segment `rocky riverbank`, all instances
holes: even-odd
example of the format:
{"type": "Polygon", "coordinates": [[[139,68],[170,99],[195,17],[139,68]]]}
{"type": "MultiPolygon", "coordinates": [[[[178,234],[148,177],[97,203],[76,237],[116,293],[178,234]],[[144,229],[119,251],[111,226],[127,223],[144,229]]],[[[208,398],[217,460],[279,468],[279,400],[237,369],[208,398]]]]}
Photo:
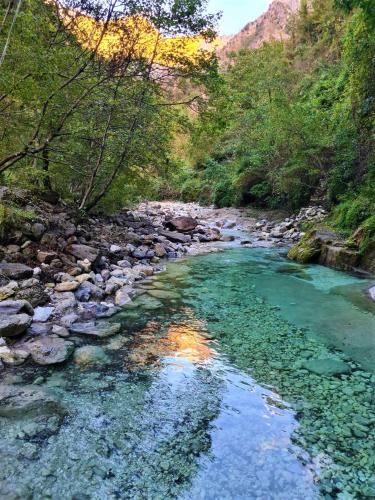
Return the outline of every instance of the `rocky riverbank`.
{"type": "MultiPolygon", "coordinates": [[[[168,203],[143,203],[133,210],[124,210],[111,217],[103,216],[83,219],[70,207],[40,202],[32,205],[26,192],[17,192],[17,203],[33,214],[32,220],[28,219],[15,227],[10,227],[3,237],[3,244],[0,248],[0,366],[21,364],[30,359],[38,365],[52,365],[64,362],[71,357],[76,349],[73,337],[101,338],[113,335],[120,331],[121,325],[111,318],[123,308],[130,307],[133,299],[139,292],[138,284],[163,270],[168,259],[174,259],[218,249],[222,243],[234,240],[234,231],[245,231],[249,238],[242,238],[241,244],[252,246],[288,246],[299,241],[304,234],[300,227],[302,222],[320,221],[326,214],[320,206],[303,209],[298,215],[278,222],[249,215],[246,209],[224,209],[204,208],[194,204],[168,203]]],[[[15,194],[2,191],[2,198],[15,194]]]]}

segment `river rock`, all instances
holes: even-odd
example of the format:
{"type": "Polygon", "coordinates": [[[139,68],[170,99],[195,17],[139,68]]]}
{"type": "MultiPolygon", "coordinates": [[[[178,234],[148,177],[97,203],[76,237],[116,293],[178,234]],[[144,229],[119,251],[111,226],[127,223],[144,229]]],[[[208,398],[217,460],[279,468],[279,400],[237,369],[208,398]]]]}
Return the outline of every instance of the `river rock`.
{"type": "Polygon", "coordinates": [[[40,365],[49,365],[63,363],[71,356],[74,350],[74,343],[72,342],[66,341],[59,337],[42,337],[27,345],[33,361],[40,365]]]}
{"type": "Polygon", "coordinates": [[[174,231],[161,231],[160,234],[165,237],[169,240],[174,242],[183,243],[187,243],[191,242],[191,236],[189,235],[174,231]]]}
{"type": "Polygon", "coordinates": [[[14,296],[18,287],[18,283],[16,281],[12,281],[10,282],[4,286],[0,287],[0,301],[3,300],[7,299],[14,296]]]}
{"type": "Polygon", "coordinates": [[[81,261],[85,261],[86,260],[90,262],[88,263],[93,263],[97,258],[99,255],[99,250],[95,248],[86,245],[78,244],[72,244],[72,245],[67,246],[66,251],[81,261]]]}
{"type": "Polygon", "coordinates": [[[120,332],[121,328],[121,323],[116,323],[98,322],[92,321],[94,322],[79,323],[75,323],[70,326],[70,333],[74,334],[87,335],[102,338],[108,337],[116,334],[120,332]]]}
{"type": "Polygon", "coordinates": [[[55,291],[60,292],[69,292],[77,290],[77,288],[81,285],[76,281],[66,281],[56,285],[55,290],[55,291]]]}
{"type": "Polygon", "coordinates": [[[58,335],[59,337],[66,338],[70,335],[68,330],[66,327],[58,325],[57,326],[56,324],[52,326],[52,332],[54,335],[58,335]]]}
{"type": "Polygon", "coordinates": [[[46,231],[46,227],[41,223],[37,223],[39,222],[35,223],[31,226],[31,232],[35,240],[39,241],[43,235],[46,231]]]}
{"type": "Polygon", "coordinates": [[[30,353],[26,350],[21,348],[16,348],[12,349],[5,345],[1,345],[0,348],[0,360],[7,364],[16,366],[22,364],[26,360],[30,353]]]}
{"type": "Polygon", "coordinates": [[[27,279],[33,277],[33,269],[23,264],[17,263],[6,263],[2,262],[4,263],[0,263],[0,274],[3,275],[11,280],[18,280],[27,279]]]}
{"type": "Polygon", "coordinates": [[[180,217],[176,217],[167,222],[167,226],[171,229],[175,231],[182,232],[188,232],[192,231],[196,228],[198,224],[197,220],[191,217],[186,216],[182,216],[180,217]]]}
{"type": "Polygon", "coordinates": [[[12,385],[0,384],[0,416],[7,418],[15,418],[20,417],[25,418],[56,415],[62,416],[66,414],[66,410],[62,405],[58,397],[54,394],[38,386],[24,385],[12,385]]]}
{"type": "Polygon", "coordinates": [[[34,314],[33,320],[37,322],[44,322],[48,321],[54,310],[54,308],[52,307],[36,307],[34,314]]]}
{"type": "Polygon", "coordinates": [[[349,374],[351,371],[351,367],[343,361],[332,359],[314,359],[303,362],[303,368],[317,375],[324,376],[335,376],[345,374],[349,374]]]}
{"type": "Polygon", "coordinates": [[[371,287],[368,291],[370,298],[375,301],[375,285],[371,287]]]}
{"type": "Polygon", "coordinates": [[[22,299],[27,301],[34,307],[40,306],[46,304],[49,300],[49,296],[43,284],[37,281],[37,283],[32,285],[33,286],[26,287],[16,292],[16,299],[22,299]]]}
{"type": "Polygon", "coordinates": [[[122,307],[131,302],[131,299],[128,293],[128,289],[129,288],[125,287],[117,291],[115,297],[115,304],[120,307],[122,307]]]}
{"type": "Polygon", "coordinates": [[[351,271],[358,264],[360,256],[359,252],[342,246],[334,245],[322,245],[321,251],[319,259],[319,263],[326,266],[336,269],[346,271],[351,271]]]}
{"type": "Polygon", "coordinates": [[[83,346],[75,350],[74,357],[74,362],[79,365],[85,365],[83,366],[94,365],[98,365],[105,364],[110,362],[109,358],[101,347],[97,346],[83,346]]]}
{"type": "Polygon", "coordinates": [[[47,264],[51,264],[52,261],[57,258],[57,254],[54,252],[42,251],[38,251],[37,256],[37,260],[41,263],[47,264]]]}
{"type": "Polygon", "coordinates": [[[23,333],[27,328],[30,324],[32,319],[29,315],[22,313],[24,314],[14,314],[4,315],[0,316],[0,336],[7,337],[11,337],[19,335],[23,333]]]}
{"type": "Polygon", "coordinates": [[[25,313],[31,316],[35,315],[34,314],[34,310],[30,303],[24,300],[7,300],[0,302],[0,314],[8,315],[11,314],[16,314],[25,313]]]}
{"type": "Polygon", "coordinates": [[[104,296],[104,291],[99,287],[88,281],[85,281],[79,285],[79,288],[75,292],[75,296],[79,302],[88,302],[92,298],[101,300],[104,296]]]}
{"type": "Polygon", "coordinates": [[[166,248],[160,243],[156,243],[154,247],[154,251],[156,256],[160,258],[162,258],[166,256],[167,254],[166,248]]]}

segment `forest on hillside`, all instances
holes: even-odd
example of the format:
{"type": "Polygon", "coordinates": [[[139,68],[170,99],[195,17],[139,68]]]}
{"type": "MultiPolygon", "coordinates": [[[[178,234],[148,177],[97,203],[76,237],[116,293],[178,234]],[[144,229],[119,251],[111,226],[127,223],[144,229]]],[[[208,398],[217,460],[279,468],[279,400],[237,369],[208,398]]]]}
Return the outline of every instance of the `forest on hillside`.
{"type": "Polygon", "coordinates": [[[205,13],[206,2],[201,0],[175,2],[170,10],[168,2],[146,1],[103,4],[78,0],[61,6],[36,0],[2,2],[0,42],[2,47],[0,81],[0,168],[1,184],[24,187],[43,193],[52,193],[77,206],[84,213],[93,210],[111,211],[139,199],[171,197],[221,206],[253,204],[263,207],[297,209],[315,199],[333,209],[332,224],[347,234],[362,225],[367,242],[375,235],[375,182],[374,141],[375,105],[375,12],[372,0],[324,0],[302,1],[299,11],[290,19],[288,41],[267,43],[261,48],[232,54],[229,65],[219,65],[214,54],[208,50],[190,51],[192,43],[199,36],[208,48],[215,36],[216,16],[205,13]],[[95,21],[95,36],[87,28],[87,18],[95,21]]]}

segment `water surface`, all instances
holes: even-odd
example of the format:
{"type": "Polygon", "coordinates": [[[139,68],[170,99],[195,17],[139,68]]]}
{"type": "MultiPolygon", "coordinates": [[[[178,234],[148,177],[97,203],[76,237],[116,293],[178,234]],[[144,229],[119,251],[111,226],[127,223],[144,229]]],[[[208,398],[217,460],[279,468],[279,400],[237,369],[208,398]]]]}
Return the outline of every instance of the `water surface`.
{"type": "Polygon", "coordinates": [[[361,295],[366,283],[354,277],[316,266],[301,266],[288,263],[278,249],[232,248],[221,253],[192,258],[170,264],[167,271],[141,285],[136,302],[115,319],[123,323],[123,334],[97,343],[106,350],[107,362],[83,368],[70,363],[64,367],[36,371],[31,365],[17,371],[26,383],[43,374],[42,386],[51,388],[61,396],[69,412],[61,426],[49,419],[36,422],[0,418],[1,445],[0,498],[107,499],[127,498],[136,499],[267,499],[364,498],[375,489],[374,430],[375,419],[374,376],[370,371],[374,365],[375,317],[370,303],[361,295]],[[331,377],[319,376],[305,369],[304,362],[316,359],[333,359],[346,362],[353,369],[351,374],[331,377]]]}

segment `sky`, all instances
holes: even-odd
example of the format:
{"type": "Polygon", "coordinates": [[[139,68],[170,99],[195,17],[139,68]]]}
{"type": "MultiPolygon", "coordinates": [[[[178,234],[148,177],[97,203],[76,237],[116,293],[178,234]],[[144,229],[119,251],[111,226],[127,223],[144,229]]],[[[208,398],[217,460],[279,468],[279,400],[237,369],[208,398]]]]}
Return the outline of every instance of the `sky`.
{"type": "Polygon", "coordinates": [[[219,11],[223,12],[222,17],[219,23],[219,33],[222,35],[228,35],[235,34],[249,22],[253,20],[267,10],[268,6],[271,2],[271,0],[209,0],[208,4],[209,6],[209,12],[215,13],[219,11]]]}

